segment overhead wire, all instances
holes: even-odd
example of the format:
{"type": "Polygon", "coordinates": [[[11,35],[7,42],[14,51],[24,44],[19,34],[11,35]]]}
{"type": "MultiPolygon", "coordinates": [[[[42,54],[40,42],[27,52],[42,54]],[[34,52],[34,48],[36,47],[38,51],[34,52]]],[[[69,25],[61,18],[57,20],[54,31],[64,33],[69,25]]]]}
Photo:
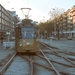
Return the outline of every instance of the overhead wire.
{"type": "Polygon", "coordinates": [[[51,0],[49,0],[47,4],[44,9],[39,18],[41,17],[48,5],[50,1],[51,0]]]}
{"type": "Polygon", "coordinates": [[[4,6],[5,6],[10,3],[11,0],[8,1],[8,2],[3,5],[4,6]]]}
{"type": "Polygon", "coordinates": [[[28,7],[29,5],[29,0],[28,1],[28,7]]]}

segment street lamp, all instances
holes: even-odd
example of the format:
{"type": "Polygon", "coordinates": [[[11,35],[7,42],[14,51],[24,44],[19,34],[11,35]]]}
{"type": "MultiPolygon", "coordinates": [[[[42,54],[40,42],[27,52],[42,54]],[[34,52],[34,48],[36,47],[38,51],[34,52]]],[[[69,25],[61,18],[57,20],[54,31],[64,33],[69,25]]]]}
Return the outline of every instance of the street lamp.
{"type": "Polygon", "coordinates": [[[45,39],[47,36],[47,31],[45,29],[44,34],[45,39]]]}
{"type": "Polygon", "coordinates": [[[56,19],[54,22],[54,34],[56,37],[56,19]]]}
{"type": "Polygon", "coordinates": [[[10,33],[8,28],[8,32],[7,30],[6,34],[8,37],[8,43],[10,39],[10,33]]]}
{"type": "Polygon", "coordinates": [[[57,18],[56,20],[57,17],[55,13],[56,9],[54,8],[53,8],[53,12],[54,22],[54,35],[56,38],[56,26],[57,18]]]}

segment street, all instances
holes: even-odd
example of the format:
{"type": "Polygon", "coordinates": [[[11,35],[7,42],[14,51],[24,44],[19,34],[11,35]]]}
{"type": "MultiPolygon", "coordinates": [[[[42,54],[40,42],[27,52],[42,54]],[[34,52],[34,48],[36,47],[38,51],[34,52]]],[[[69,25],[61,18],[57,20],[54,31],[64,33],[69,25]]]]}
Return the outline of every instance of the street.
{"type": "Polygon", "coordinates": [[[39,39],[42,41],[50,45],[58,48],[66,51],[75,52],[75,40],[68,40],[64,39],[58,40],[53,40],[43,39],[39,39]]]}

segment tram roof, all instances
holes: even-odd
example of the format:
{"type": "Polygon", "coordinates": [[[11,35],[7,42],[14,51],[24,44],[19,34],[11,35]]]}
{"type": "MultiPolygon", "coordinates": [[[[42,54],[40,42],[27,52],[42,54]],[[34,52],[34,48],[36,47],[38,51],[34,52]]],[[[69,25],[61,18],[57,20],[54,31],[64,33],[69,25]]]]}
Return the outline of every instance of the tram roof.
{"type": "Polygon", "coordinates": [[[23,27],[25,26],[36,27],[37,29],[38,25],[37,27],[37,22],[32,20],[33,19],[22,19],[22,21],[18,22],[16,26],[17,28],[18,26],[23,27]]]}

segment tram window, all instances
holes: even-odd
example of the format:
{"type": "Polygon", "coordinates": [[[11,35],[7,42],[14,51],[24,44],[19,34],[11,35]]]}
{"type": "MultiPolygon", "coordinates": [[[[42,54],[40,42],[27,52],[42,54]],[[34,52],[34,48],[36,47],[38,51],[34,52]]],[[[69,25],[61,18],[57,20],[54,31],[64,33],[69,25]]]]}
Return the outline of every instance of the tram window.
{"type": "Polygon", "coordinates": [[[28,31],[22,31],[22,38],[33,38],[34,36],[34,34],[32,32],[28,31]]]}
{"type": "Polygon", "coordinates": [[[25,38],[34,38],[34,29],[32,28],[22,28],[22,36],[23,40],[25,38]]]}

